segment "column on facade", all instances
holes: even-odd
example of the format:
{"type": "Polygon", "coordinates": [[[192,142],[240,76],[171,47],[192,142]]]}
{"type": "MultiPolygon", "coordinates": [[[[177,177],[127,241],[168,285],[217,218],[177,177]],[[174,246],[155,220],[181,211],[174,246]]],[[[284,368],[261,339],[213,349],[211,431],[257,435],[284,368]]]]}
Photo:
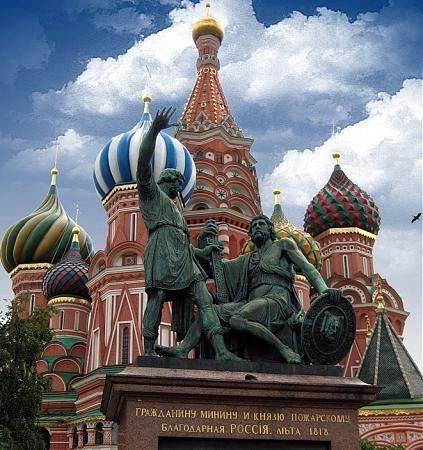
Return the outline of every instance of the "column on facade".
{"type": "Polygon", "coordinates": [[[96,425],[96,422],[90,422],[86,424],[87,426],[88,439],[87,444],[88,448],[90,446],[94,446],[95,444],[96,425]]]}
{"type": "Polygon", "coordinates": [[[112,436],[113,422],[110,422],[107,421],[103,422],[103,444],[106,445],[111,445],[113,444],[112,440],[112,436]]]}

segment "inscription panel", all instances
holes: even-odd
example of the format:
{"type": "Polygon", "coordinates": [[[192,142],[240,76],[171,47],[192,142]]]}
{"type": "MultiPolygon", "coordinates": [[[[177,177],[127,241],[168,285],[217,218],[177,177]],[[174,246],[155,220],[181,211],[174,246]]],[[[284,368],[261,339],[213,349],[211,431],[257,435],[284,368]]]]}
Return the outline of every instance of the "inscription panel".
{"type": "Polygon", "coordinates": [[[356,417],[343,410],[320,411],[316,409],[280,408],[259,408],[254,406],[218,407],[208,407],[204,405],[192,404],[186,407],[177,407],[167,404],[156,403],[153,405],[143,402],[132,403],[131,414],[137,424],[144,429],[154,429],[159,437],[190,437],[256,440],[312,441],[331,442],[333,437],[356,423],[356,417]]]}

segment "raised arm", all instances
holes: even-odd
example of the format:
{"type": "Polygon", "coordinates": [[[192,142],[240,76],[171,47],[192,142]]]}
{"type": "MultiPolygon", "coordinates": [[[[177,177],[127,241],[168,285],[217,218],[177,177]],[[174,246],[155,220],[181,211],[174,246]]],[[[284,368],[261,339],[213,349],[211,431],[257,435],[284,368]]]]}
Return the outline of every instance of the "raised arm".
{"type": "Polygon", "coordinates": [[[171,107],[167,109],[165,108],[161,111],[156,113],[156,115],[149,129],[143,138],[140,146],[137,169],[137,182],[150,178],[151,173],[151,167],[150,162],[154,152],[156,139],[160,131],[175,125],[169,123],[171,117],[174,113],[175,109],[171,107]]]}

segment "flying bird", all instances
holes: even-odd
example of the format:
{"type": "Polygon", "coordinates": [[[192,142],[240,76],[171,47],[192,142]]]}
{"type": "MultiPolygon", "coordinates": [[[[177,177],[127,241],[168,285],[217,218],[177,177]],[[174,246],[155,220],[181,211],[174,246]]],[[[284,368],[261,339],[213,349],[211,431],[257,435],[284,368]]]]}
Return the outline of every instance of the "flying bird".
{"type": "Polygon", "coordinates": [[[411,219],[411,223],[415,223],[414,222],[421,219],[422,212],[419,212],[417,215],[413,216],[412,221],[411,219]]]}

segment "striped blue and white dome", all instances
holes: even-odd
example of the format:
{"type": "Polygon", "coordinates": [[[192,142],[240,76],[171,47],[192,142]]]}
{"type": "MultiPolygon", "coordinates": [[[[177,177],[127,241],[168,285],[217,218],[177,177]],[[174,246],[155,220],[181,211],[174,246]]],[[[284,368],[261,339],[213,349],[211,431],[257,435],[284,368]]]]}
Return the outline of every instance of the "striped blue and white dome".
{"type": "MultiPolygon", "coordinates": [[[[152,123],[152,119],[149,109],[150,98],[146,96],[144,100],[144,113],[142,119],[134,128],[111,139],[97,156],[95,163],[93,176],[96,189],[102,199],[117,185],[136,183],[136,174],[139,150],[142,139],[152,123]]],[[[181,172],[184,176],[184,182],[182,188],[182,195],[185,204],[194,192],[196,180],[196,168],[192,157],[187,149],[176,139],[161,131],[157,137],[152,162],[155,181],[157,181],[162,171],[166,168],[172,168],[181,172]]]]}

